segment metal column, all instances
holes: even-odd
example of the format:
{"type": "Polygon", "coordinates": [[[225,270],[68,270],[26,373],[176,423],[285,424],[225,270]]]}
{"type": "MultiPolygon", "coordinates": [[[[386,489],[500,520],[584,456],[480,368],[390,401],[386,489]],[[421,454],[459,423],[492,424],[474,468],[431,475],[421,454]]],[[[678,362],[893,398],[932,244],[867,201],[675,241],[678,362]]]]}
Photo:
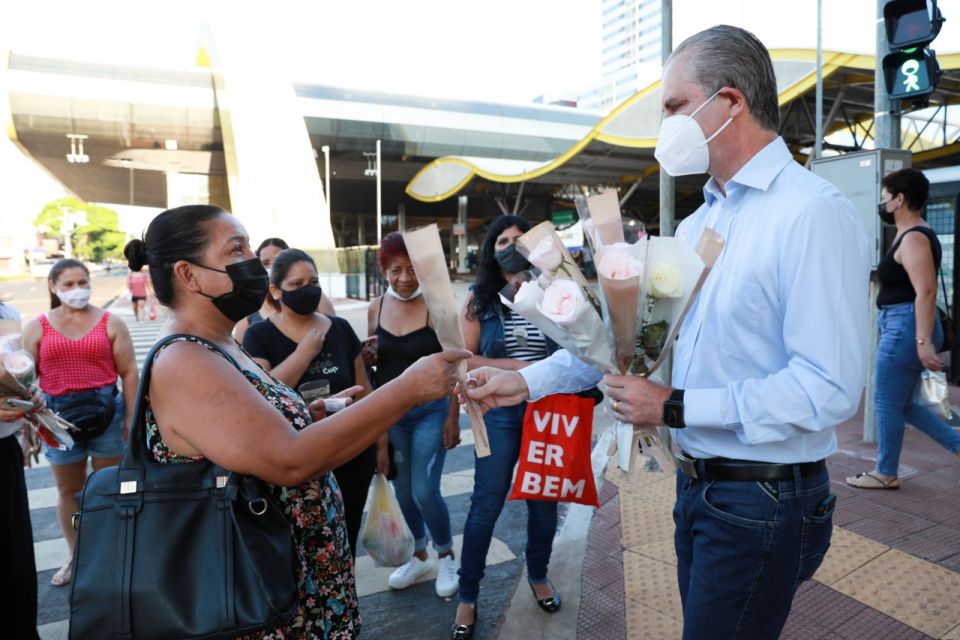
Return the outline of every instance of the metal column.
{"type": "Polygon", "coordinates": [[[464,233],[457,237],[457,273],[468,273],[467,258],[467,209],[468,197],[464,195],[458,197],[457,210],[457,223],[463,226],[464,233]]]}

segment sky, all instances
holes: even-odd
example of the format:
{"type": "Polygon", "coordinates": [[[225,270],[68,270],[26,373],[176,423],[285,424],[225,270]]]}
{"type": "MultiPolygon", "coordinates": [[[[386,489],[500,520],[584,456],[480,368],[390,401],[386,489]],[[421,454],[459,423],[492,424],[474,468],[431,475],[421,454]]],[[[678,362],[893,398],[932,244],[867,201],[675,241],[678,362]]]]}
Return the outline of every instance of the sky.
{"type": "MultiPolygon", "coordinates": [[[[158,67],[192,67],[207,23],[215,34],[228,30],[261,50],[292,79],[333,85],[439,97],[524,103],[543,93],[571,96],[601,78],[602,0],[333,0],[249,2],[225,2],[221,0],[36,0],[5,5],[0,23],[0,52],[6,49],[23,54],[158,67]]],[[[813,48],[816,44],[816,0],[674,0],[674,43],[699,30],[720,22],[752,29],[770,48],[813,48]]],[[[824,48],[872,54],[874,46],[876,0],[824,0],[824,48]]],[[[15,194],[0,191],[0,220],[14,197],[17,209],[58,196],[59,188],[4,137],[0,142],[0,171],[5,183],[19,186],[15,194]]],[[[947,1],[940,4],[948,19],[936,43],[938,50],[960,51],[960,15],[950,15],[960,3],[947,1]]]]}

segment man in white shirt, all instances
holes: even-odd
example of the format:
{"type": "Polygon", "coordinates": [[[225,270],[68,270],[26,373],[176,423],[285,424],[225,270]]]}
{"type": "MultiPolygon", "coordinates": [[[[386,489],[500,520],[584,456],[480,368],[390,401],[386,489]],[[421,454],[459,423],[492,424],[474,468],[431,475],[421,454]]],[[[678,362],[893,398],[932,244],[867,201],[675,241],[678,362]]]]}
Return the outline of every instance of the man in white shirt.
{"type": "MultiPolygon", "coordinates": [[[[816,572],[830,543],[834,503],[824,459],[836,450],[835,426],[857,412],[865,380],[868,351],[868,249],[855,209],[833,186],[800,167],[778,134],[779,113],[776,81],[768,51],[755,36],[737,27],[718,26],[692,36],[675,49],[662,74],[661,97],[664,117],[655,156],[672,176],[709,172],[702,206],[679,226],[676,236],[693,246],[705,226],[725,237],[726,246],[678,334],[671,388],[628,375],[603,378],[614,414],[623,422],[644,425],[668,424],[679,448],[675,537],[685,639],[778,638],[797,586],[816,572]]],[[[470,373],[481,385],[467,393],[487,408],[595,385],[602,376],[565,352],[559,353],[518,373],[481,369],[470,373]]]]}

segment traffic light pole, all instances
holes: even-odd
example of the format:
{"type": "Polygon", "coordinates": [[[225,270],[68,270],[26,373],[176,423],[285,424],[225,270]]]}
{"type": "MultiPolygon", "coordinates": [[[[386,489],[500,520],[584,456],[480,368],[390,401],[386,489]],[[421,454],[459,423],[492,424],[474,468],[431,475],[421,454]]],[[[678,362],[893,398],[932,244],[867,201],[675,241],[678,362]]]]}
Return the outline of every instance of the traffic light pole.
{"type": "Polygon", "coordinates": [[[893,105],[888,96],[882,62],[883,57],[887,54],[889,50],[884,19],[884,8],[889,0],[877,0],[876,45],[875,81],[874,98],[874,139],[876,148],[900,148],[900,116],[893,112],[893,105]]]}

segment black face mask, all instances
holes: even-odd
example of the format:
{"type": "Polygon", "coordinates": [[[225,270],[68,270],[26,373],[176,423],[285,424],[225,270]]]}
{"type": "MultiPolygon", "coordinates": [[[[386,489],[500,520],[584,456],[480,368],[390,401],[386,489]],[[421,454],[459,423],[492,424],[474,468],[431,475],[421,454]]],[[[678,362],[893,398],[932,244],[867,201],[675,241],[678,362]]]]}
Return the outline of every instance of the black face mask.
{"type": "Polygon", "coordinates": [[[282,304],[298,315],[310,315],[316,311],[322,296],[322,290],[320,286],[311,284],[291,291],[281,290],[281,298],[282,304]]]}
{"type": "Polygon", "coordinates": [[[221,313],[233,322],[237,322],[260,308],[269,290],[269,279],[267,273],[257,257],[241,262],[227,265],[225,270],[212,268],[198,263],[193,263],[202,268],[228,274],[233,284],[233,288],[230,292],[214,297],[200,291],[201,295],[208,297],[221,313]]]}
{"type": "Polygon", "coordinates": [[[496,261],[502,270],[509,273],[518,273],[530,268],[530,263],[520,254],[515,245],[511,245],[501,251],[495,252],[494,257],[496,261]]]}
{"type": "Polygon", "coordinates": [[[895,224],[895,217],[893,212],[887,212],[885,206],[893,200],[889,200],[886,202],[878,205],[878,213],[880,218],[883,223],[893,225],[891,224],[895,224]]]}

